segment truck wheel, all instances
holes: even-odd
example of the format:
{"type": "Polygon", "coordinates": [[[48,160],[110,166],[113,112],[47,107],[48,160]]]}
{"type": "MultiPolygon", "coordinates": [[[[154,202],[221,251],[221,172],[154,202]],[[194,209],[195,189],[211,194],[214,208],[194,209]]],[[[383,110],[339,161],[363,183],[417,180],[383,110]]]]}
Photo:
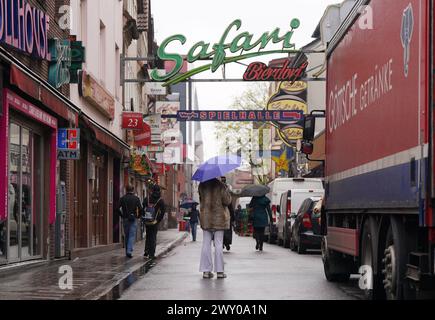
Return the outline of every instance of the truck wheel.
{"type": "Polygon", "coordinates": [[[377,279],[378,272],[376,269],[378,256],[377,252],[378,244],[378,238],[376,228],[376,221],[370,217],[364,221],[361,241],[360,272],[364,273],[359,283],[360,287],[364,292],[365,296],[368,300],[372,300],[380,298],[382,293],[382,289],[377,279]]]}
{"type": "Polygon", "coordinates": [[[386,297],[389,300],[399,300],[404,299],[407,295],[407,289],[405,286],[405,281],[407,258],[412,247],[413,239],[410,239],[407,234],[403,222],[397,217],[392,217],[390,226],[388,230],[386,238],[384,255],[382,261],[383,284],[385,289],[386,297]]]}
{"type": "Polygon", "coordinates": [[[348,266],[348,262],[344,258],[333,252],[327,248],[327,242],[326,237],[323,237],[321,245],[322,253],[322,258],[324,267],[324,271],[326,279],[331,282],[347,282],[350,277],[350,269],[348,266]]]}

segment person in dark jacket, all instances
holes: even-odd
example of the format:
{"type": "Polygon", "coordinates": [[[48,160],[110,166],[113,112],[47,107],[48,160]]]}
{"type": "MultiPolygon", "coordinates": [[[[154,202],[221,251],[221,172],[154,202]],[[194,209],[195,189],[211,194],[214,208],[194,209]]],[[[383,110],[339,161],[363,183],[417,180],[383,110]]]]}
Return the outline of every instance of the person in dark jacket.
{"type": "MultiPolygon", "coordinates": [[[[235,215],[234,208],[232,203],[228,204],[228,208],[230,215],[230,228],[224,231],[223,247],[227,249],[227,251],[229,251],[231,247],[232,241],[233,227],[235,219],[235,215]]],[[[227,186],[229,190],[231,190],[230,189],[225,176],[221,176],[221,182],[227,186]]]]}
{"type": "Polygon", "coordinates": [[[256,240],[256,250],[263,251],[263,247],[265,227],[269,225],[272,220],[272,215],[270,207],[270,201],[265,195],[260,197],[253,197],[249,205],[250,214],[251,214],[254,231],[254,237],[256,240]]]}
{"type": "Polygon", "coordinates": [[[189,221],[191,228],[192,237],[192,241],[195,242],[196,240],[197,231],[197,227],[199,220],[199,212],[197,208],[197,204],[194,204],[190,210],[189,215],[190,219],[189,221]]]}
{"type": "Polygon", "coordinates": [[[135,241],[137,224],[137,220],[140,216],[142,212],[142,206],[140,200],[134,193],[134,187],[130,185],[126,188],[127,194],[123,196],[120,200],[119,204],[118,211],[123,220],[125,243],[126,256],[129,258],[132,258],[133,247],[135,241]]]}
{"type": "Polygon", "coordinates": [[[161,189],[157,184],[152,187],[152,191],[149,197],[144,199],[144,211],[148,207],[154,208],[155,212],[155,220],[150,223],[146,223],[146,237],[145,246],[144,257],[153,259],[155,258],[156,244],[157,237],[158,227],[160,223],[164,217],[165,213],[165,206],[163,198],[162,200],[161,189]]]}
{"type": "Polygon", "coordinates": [[[241,227],[242,213],[243,215],[242,210],[240,203],[237,207],[237,209],[235,211],[235,227],[236,233],[240,235],[241,233],[241,227]]]}

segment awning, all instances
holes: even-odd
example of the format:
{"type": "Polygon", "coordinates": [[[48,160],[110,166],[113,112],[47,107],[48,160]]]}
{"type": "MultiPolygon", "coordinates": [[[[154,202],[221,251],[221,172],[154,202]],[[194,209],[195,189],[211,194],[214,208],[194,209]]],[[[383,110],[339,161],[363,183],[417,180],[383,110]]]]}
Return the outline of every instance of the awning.
{"type": "Polygon", "coordinates": [[[20,68],[14,64],[11,64],[10,73],[10,83],[14,85],[27,94],[42,103],[59,116],[71,122],[77,126],[78,124],[78,117],[79,111],[75,109],[60,97],[61,94],[56,92],[52,89],[39,82],[20,68]]]}
{"type": "Polygon", "coordinates": [[[86,126],[92,130],[95,134],[96,140],[105,145],[119,154],[125,157],[130,157],[130,146],[107,130],[102,127],[93,121],[88,117],[84,114],[81,114],[80,117],[86,125],[86,126]]]}

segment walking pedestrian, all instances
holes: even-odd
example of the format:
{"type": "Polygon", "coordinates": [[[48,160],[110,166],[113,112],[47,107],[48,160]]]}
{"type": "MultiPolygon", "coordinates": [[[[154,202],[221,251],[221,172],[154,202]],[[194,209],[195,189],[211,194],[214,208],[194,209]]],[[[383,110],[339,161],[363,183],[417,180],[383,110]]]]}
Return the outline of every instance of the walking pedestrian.
{"type": "Polygon", "coordinates": [[[265,227],[269,225],[269,222],[272,222],[272,215],[270,207],[270,201],[265,195],[260,197],[253,197],[249,205],[249,210],[252,218],[252,222],[254,230],[254,237],[256,240],[256,250],[263,251],[264,235],[265,227]]]}
{"type": "Polygon", "coordinates": [[[239,236],[241,233],[241,227],[242,213],[242,209],[240,203],[237,207],[237,209],[235,211],[235,231],[239,236]]]}
{"type": "Polygon", "coordinates": [[[191,209],[189,213],[190,221],[189,221],[191,229],[192,239],[193,242],[196,242],[197,232],[197,227],[199,220],[199,212],[197,208],[197,204],[193,204],[191,209]]]}
{"type": "Polygon", "coordinates": [[[157,185],[153,185],[151,193],[149,198],[144,199],[144,208],[145,213],[144,215],[146,230],[146,239],[145,244],[144,257],[147,258],[154,259],[155,255],[157,239],[158,228],[160,223],[164,217],[165,213],[165,205],[161,195],[161,188],[157,185]]]}
{"type": "Polygon", "coordinates": [[[227,186],[216,178],[199,184],[198,188],[200,199],[200,223],[203,230],[203,243],[200,264],[200,272],[203,272],[203,278],[213,278],[212,241],[214,241],[215,252],[214,269],[218,278],[226,278],[227,276],[224,272],[223,249],[223,241],[224,231],[230,228],[230,216],[228,206],[231,202],[231,195],[227,186]]]}
{"type": "Polygon", "coordinates": [[[124,232],[125,244],[126,256],[131,259],[136,235],[137,224],[137,220],[140,216],[142,212],[142,206],[140,200],[134,193],[134,187],[130,185],[126,188],[127,193],[120,200],[118,211],[123,220],[124,232]]]}

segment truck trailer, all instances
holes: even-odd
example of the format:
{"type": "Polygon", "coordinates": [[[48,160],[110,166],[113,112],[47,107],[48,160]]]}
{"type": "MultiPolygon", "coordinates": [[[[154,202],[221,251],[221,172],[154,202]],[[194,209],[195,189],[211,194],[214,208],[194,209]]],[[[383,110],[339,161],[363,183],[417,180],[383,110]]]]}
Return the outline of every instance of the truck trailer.
{"type": "MultiPolygon", "coordinates": [[[[435,287],[435,219],[434,90],[434,0],[358,0],[351,12],[328,44],[327,55],[327,86],[325,176],[325,195],[322,217],[322,256],[326,278],[330,281],[348,281],[351,274],[361,274],[359,285],[369,299],[395,299],[433,298],[435,287]]],[[[313,137],[314,116],[307,116],[304,137],[307,146],[313,137]]]]}

